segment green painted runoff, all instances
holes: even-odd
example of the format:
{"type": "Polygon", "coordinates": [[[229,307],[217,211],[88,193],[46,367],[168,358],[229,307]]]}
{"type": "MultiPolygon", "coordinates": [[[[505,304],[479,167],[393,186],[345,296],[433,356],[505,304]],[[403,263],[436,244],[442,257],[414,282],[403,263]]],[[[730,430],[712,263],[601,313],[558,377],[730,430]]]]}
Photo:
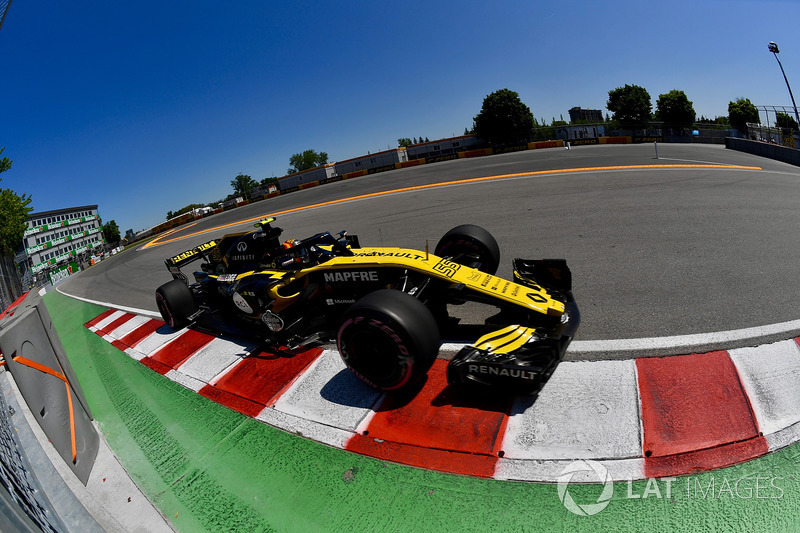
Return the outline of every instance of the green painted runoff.
{"type": "MultiPolygon", "coordinates": [[[[440,473],[384,462],[333,448],[293,435],[246,417],[186,389],[142,365],[85,328],[84,324],[106,310],[51,291],[43,297],[99,426],[114,453],[143,492],[180,532],[259,531],[760,531],[800,531],[800,446],[796,445],[742,465],[675,479],[615,483],[613,494],[607,506],[592,516],[580,516],[568,510],[559,497],[556,484],[511,482],[480,479],[440,473]]],[[[570,485],[567,493],[577,505],[598,503],[603,485],[570,485]]]]}

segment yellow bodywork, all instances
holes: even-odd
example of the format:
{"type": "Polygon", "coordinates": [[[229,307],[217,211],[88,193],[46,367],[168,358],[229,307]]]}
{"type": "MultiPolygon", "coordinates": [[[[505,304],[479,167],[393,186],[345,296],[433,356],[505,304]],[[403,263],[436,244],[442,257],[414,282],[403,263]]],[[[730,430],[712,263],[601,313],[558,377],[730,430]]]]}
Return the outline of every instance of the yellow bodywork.
{"type": "Polygon", "coordinates": [[[496,353],[509,353],[518,349],[531,340],[535,333],[535,329],[518,325],[512,325],[485,335],[479,339],[473,344],[475,348],[490,351],[496,353]]]}
{"type": "Polygon", "coordinates": [[[462,283],[468,289],[502,300],[532,309],[545,315],[557,317],[565,313],[565,304],[551,297],[544,289],[525,286],[447,260],[432,254],[411,249],[389,247],[352,249],[354,256],[337,256],[321,264],[294,271],[268,270],[239,274],[227,281],[235,281],[254,274],[269,275],[282,281],[270,289],[269,294],[275,301],[274,308],[283,309],[293,301],[299,294],[283,294],[280,290],[294,281],[316,272],[328,272],[356,270],[394,268],[414,270],[456,284],[462,283]]]}

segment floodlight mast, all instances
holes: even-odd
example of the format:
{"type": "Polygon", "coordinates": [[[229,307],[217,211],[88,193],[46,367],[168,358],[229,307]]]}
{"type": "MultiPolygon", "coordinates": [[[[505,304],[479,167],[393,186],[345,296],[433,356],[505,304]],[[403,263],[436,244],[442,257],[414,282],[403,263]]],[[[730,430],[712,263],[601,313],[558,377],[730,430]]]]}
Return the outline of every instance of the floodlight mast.
{"type": "Polygon", "coordinates": [[[4,7],[2,4],[2,2],[0,2],[0,10],[2,10],[2,14],[0,16],[0,28],[1,28],[9,9],[12,2],[12,0],[8,0],[4,7]]]}
{"type": "Polygon", "coordinates": [[[789,91],[790,97],[792,101],[796,120],[799,125],[800,123],[800,115],[798,115],[798,112],[794,97],[790,86],[784,70],[780,61],[778,57],[779,51],[778,45],[773,41],[771,41],[768,46],[769,51],[772,52],[778,63],[789,91]]]}

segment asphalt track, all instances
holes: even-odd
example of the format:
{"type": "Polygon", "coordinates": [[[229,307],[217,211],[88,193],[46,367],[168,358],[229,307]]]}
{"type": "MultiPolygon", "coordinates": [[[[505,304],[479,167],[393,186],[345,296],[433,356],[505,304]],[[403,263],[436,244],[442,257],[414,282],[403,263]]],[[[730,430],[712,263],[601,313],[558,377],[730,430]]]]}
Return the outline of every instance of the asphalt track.
{"type": "MultiPolygon", "coordinates": [[[[663,342],[678,354],[687,335],[724,344],[726,349],[796,336],[795,288],[791,282],[796,250],[798,169],[715,147],[660,146],[661,160],[655,160],[652,146],[597,147],[512,154],[471,161],[456,161],[352,180],[289,195],[213,217],[159,240],[167,244],[120,254],[64,282],[58,289],[83,298],[153,312],[152,291],[169,278],[161,260],[219,235],[200,231],[226,225],[225,231],[246,229],[253,222],[237,222],[289,210],[280,219],[288,237],[347,228],[367,243],[422,247],[456,224],[470,222],[488,227],[497,237],[505,256],[566,257],[572,267],[583,320],[577,345],[608,342],[618,347],[663,342]],[[406,191],[339,203],[328,202],[399,189],[406,191]],[[740,330],[751,328],[742,340],[727,332],[740,330]]],[[[765,393],[767,411],[741,398],[741,410],[756,412],[759,421],[745,445],[762,442],[779,417],[792,436],[766,456],[733,467],[671,479],[614,478],[613,498],[608,501],[602,485],[569,485],[571,499],[609,505],[593,517],[577,516],[553,484],[521,483],[434,473],[342,451],[284,433],[225,408],[136,363],[83,326],[105,310],[52,294],[45,299],[105,436],[139,486],[179,530],[489,530],[696,530],[794,531],[800,511],[797,462],[797,405],[796,340],[785,341],[786,355],[767,347],[767,359],[792,361],[786,373],[761,360],[753,372],[783,384],[771,390],[760,378],[748,383],[746,371],[739,378],[765,393]]],[[[674,389],[670,398],[654,397],[657,415],[674,416],[662,403],[677,407],[680,418],[665,420],[664,429],[684,434],[683,419],[699,426],[730,429],[718,410],[686,416],[687,407],[699,407],[708,399],[725,408],[729,398],[694,383],[689,397],[674,389]]],[[[687,361],[683,373],[699,369],[698,383],[716,384],[711,363],[728,359],[723,353],[656,360],[627,372],[642,381],[643,368],[687,361]]],[[[656,349],[572,352],[577,358],[659,355],[656,349]]],[[[583,401],[574,394],[575,406],[564,405],[567,421],[577,408],[599,408],[598,421],[615,405],[583,401]]],[[[525,428],[520,447],[546,427],[516,412],[525,428]]],[[[588,377],[586,391],[604,383],[622,397],[615,375],[588,377]]],[[[731,351],[741,373],[751,352],[731,351]]],[[[687,382],[668,369],[666,385],[687,382]]],[[[568,445],[573,436],[561,431],[556,437],[568,445]]],[[[546,402],[524,412],[535,414],[547,408],[546,402]]],[[[641,410],[649,405],[640,386],[641,410]]],[[[720,465],[744,460],[728,457],[720,465]]],[[[644,470],[647,476],[671,474],[644,470]]],[[[618,368],[617,361],[597,366],[618,368]]]]}
{"type": "MultiPolygon", "coordinates": [[[[498,275],[509,276],[511,258],[565,257],[573,272],[575,294],[582,313],[582,325],[567,357],[574,360],[675,354],[742,347],[800,335],[797,306],[800,287],[794,280],[800,256],[800,174],[797,167],[709,145],[660,145],[658,160],[653,145],[625,145],[532,151],[432,164],[339,182],[264,201],[201,220],[155,241],[162,244],[117,255],[60,286],[65,293],[99,302],[155,312],[153,293],[157,286],[171,279],[162,260],[229,231],[246,231],[257,218],[277,213],[285,235],[300,238],[325,230],[357,233],[363,244],[401,246],[424,249],[426,241],[433,245],[448,228],[463,223],[481,224],[496,235],[503,257],[498,275]]],[[[475,318],[468,307],[465,319],[475,318]]]]}

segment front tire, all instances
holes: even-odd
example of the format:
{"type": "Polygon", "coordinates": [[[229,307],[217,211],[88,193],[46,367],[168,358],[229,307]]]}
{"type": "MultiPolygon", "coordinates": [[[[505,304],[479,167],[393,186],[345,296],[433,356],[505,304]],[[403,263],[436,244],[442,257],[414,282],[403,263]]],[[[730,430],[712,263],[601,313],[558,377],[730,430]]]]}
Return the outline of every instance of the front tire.
{"type": "Polygon", "coordinates": [[[490,274],[495,274],[499,266],[500,260],[499,245],[490,232],[480,226],[465,224],[456,227],[447,232],[438,242],[434,254],[440,257],[451,257],[453,262],[468,266],[476,265],[477,270],[490,274]]]}
{"type": "Polygon", "coordinates": [[[400,291],[387,289],[371,293],[353,304],[344,315],[337,337],[338,350],[346,366],[362,381],[374,388],[384,391],[395,391],[413,386],[425,375],[432,365],[438,353],[440,342],[439,331],[433,316],[426,306],[414,297],[400,291]]]}
{"type": "Polygon", "coordinates": [[[159,311],[164,321],[173,329],[180,329],[188,325],[191,317],[197,310],[191,291],[185,283],[179,280],[175,279],[159,287],[156,291],[156,300],[159,311]]]}

